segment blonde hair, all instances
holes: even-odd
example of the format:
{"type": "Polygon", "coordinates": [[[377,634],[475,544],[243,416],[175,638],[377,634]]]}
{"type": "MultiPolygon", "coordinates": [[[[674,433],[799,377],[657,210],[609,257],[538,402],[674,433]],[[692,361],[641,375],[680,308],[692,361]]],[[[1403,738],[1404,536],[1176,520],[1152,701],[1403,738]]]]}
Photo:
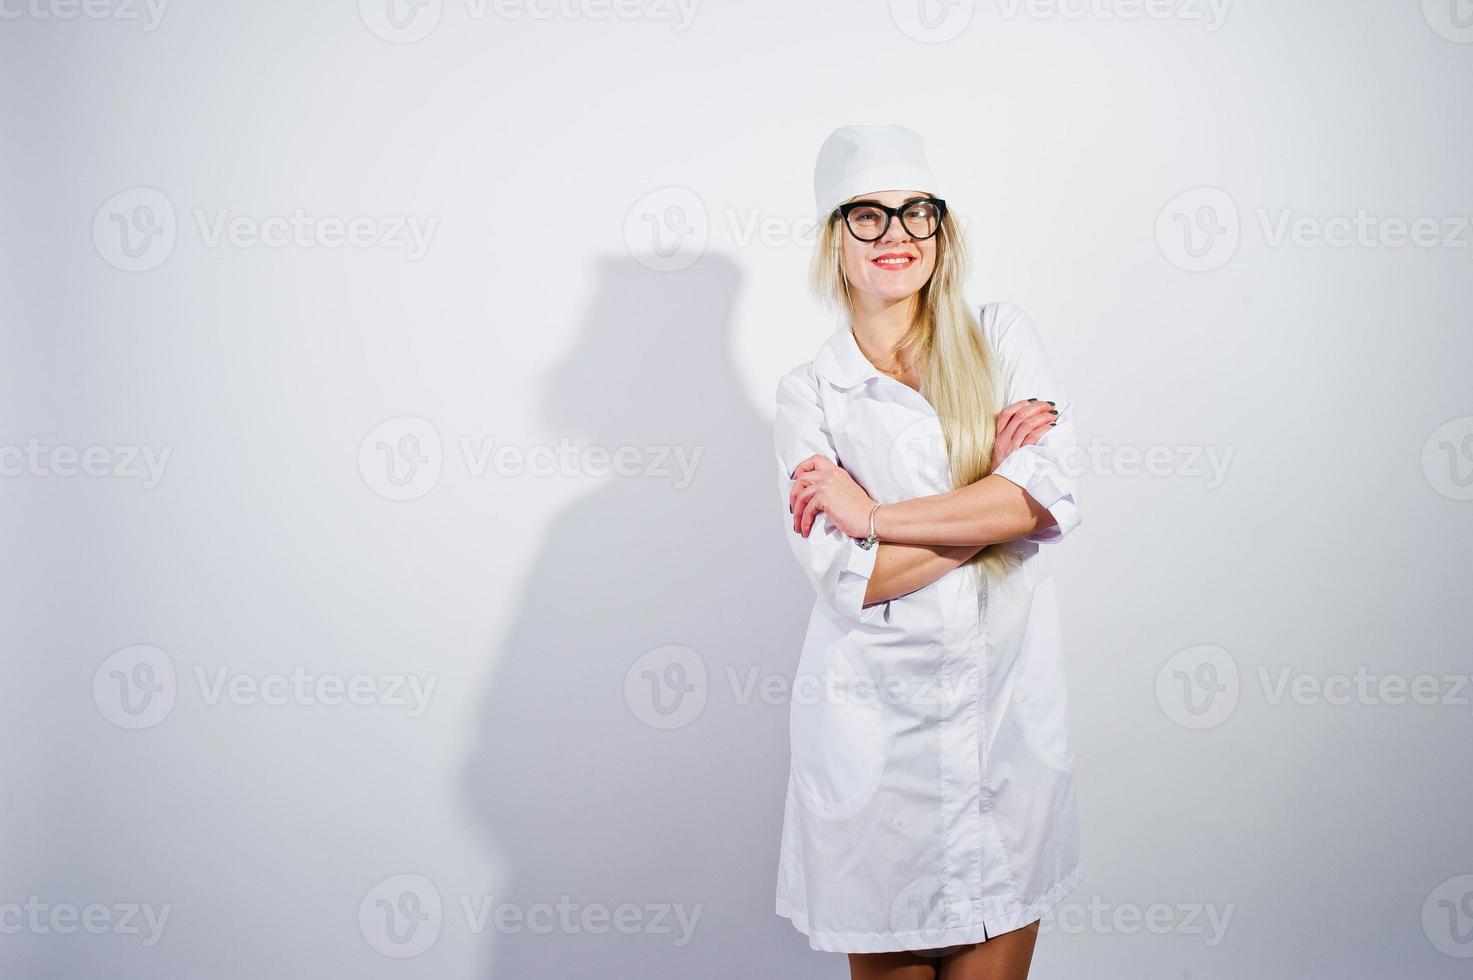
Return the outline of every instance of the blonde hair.
{"type": "MultiPolygon", "coordinates": [[[[941,423],[954,487],[958,488],[978,481],[990,473],[997,418],[1004,397],[998,362],[962,290],[968,262],[965,242],[949,210],[942,217],[933,272],[917,294],[915,316],[895,351],[909,363],[924,363],[923,388],[941,423]]],[[[834,212],[823,227],[810,264],[810,284],[819,297],[853,322],[854,310],[842,261],[843,220],[834,212]]],[[[984,573],[1005,581],[1008,573],[1020,565],[1021,557],[1009,542],[986,545],[966,563],[980,578],[984,573]]]]}

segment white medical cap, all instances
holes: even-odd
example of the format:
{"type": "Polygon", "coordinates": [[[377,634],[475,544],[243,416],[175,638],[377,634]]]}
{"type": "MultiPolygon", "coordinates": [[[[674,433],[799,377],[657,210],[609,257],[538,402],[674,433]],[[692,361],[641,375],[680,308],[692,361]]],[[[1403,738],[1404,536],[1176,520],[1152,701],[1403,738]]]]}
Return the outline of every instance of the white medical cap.
{"type": "Polygon", "coordinates": [[[915,190],[940,196],[934,176],[926,160],[922,138],[917,133],[898,125],[846,126],[835,129],[820,147],[814,175],[814,184],[818,219],[823,222],[838,204],[853,196],[885,190],[915,190]]]}

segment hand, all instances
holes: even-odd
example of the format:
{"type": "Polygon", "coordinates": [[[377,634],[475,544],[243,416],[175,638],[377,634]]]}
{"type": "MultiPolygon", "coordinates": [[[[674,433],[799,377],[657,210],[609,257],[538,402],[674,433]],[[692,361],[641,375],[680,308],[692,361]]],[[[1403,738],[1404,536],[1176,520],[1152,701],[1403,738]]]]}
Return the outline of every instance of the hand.
{"type": "Polygon", "coordinates": [[[997,432],[992,455],[991,471],[995,471],[1006,457],[1019,447],[1036,443],[1057,420],[1058,414],[1052,402],[1039,399],[1028,399],[1006,406],[997,416],[997,432]]]}
{"type": "Polygon", "coordinates": [[[869,535],[869,513],[875,502],[842,467],[820,454],[814,454],[795,466],[789,504],[794,516],[794,531],[807,537],[819,511],[827,513],[830,523],[851,537],[863,538],[869,535]]]}

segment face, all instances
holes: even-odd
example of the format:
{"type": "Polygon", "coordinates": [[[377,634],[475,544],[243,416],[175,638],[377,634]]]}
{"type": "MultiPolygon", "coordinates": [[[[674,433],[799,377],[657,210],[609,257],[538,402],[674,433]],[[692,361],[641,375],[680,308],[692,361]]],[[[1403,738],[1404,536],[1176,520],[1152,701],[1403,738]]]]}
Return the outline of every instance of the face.
{"type": "MultiPolygon", "coordinates": [[[[897,216],[891,219],[885,233],[875,241],[867,242],[854,238],[840,218],[841,258],[856,303],[875,302],[887,304],[906,299],[920,290],[929,279],[935,267],[938,236],[916,239],[897,216]]],[[[928,195],[920,191],[890,190],[857,195],[849,200],[872,201],[894,207],[928,195]]]]}

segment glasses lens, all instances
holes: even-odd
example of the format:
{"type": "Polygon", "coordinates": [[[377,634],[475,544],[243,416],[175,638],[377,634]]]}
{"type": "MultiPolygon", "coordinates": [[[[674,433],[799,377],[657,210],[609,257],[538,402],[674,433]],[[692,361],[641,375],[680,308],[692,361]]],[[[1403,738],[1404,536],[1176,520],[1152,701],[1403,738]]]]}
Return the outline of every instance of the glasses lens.
{"type": "Polygon", "coordinates": [[[935,234],[939,227],[940,213],[936,205],[929,202],[916,202],[906,206],[901,216],[903,225],[910,234],[919,238],[928,238],[935,234]]]}
{"type": "Polygon", "coordinates": [[[847,223],[852,234],[860,240],[869,241],[877,239],[882,235],[886,225],[887,213],[877,208],[869,206],[862,206],[850,210],[847,216],[847,223]]]}

